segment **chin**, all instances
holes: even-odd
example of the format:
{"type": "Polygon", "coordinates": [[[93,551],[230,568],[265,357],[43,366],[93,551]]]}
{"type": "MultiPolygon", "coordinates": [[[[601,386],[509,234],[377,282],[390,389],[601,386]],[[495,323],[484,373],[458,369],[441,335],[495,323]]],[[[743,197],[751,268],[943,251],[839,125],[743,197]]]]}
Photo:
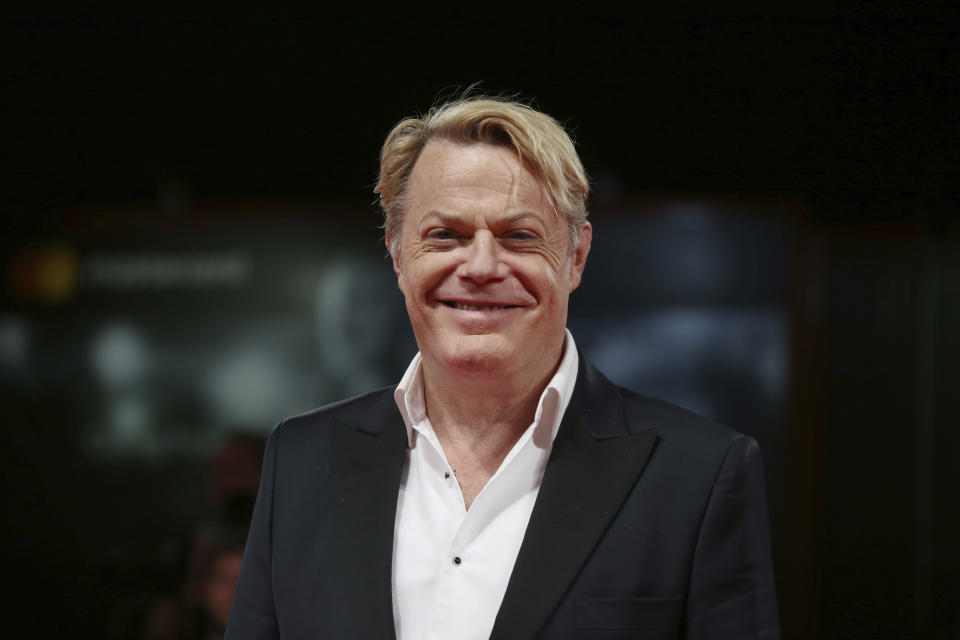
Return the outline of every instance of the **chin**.
{"type": "Polygon", "coordinates": [[[449,352],[445,359],[450,369],[469,374],[481,375],[505,373],[515,362],[515,350],[508,345],[496,344],[497,341],[486,340],[468,341],[468,344],[461,344],[449,352]]]}

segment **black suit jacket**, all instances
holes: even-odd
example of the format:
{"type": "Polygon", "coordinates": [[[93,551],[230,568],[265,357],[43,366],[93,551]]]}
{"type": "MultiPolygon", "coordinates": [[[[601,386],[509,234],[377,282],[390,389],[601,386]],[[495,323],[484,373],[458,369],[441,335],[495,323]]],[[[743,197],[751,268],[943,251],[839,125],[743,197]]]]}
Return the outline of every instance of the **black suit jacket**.
{"type": "MultiPolygon", "coordinates": [[[[575,390],[560,427],[541,486],[491,637],[504,639],[541,638],[779,638],[762,467],[758,446],[752,439],[673,406],[616,387],[582,357],[575,390]]],[[[274,430],[268,441],[261,484],[227,634],[229,640],[277,638],[393,638],[391,573],[396,502],[407,442],[402,420],[390,387],[286,420],[274,430]]]]}

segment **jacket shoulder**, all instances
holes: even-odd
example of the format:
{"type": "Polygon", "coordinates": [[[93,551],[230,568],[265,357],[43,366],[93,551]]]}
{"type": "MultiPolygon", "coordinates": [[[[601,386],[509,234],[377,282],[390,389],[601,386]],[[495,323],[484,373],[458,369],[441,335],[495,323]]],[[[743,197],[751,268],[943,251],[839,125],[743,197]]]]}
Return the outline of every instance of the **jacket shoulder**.
{"type": "Polygon", "coordinates": [[[394,386],[389,386],[347,399],[342,400],[299,414],[287,418],[274,428],[272,438],[282,436],[286,439],[297,439],[312,436],[319,430],[324,430],[335,422],[356,427],[364,425],[369,419],[371,411],[387,403],[393,403],[394,386]]]}
{"type": "Polygon", "coordinates": [[[658,399],[645,396],[624,388],[619,388],[630,431],[634,433],[651,428],[656,429],[659,439],[665,444],[684,443],[685,447],[712,449],[719,448],[725,450],[734,442],[741,439],[753,440],[733,429],[683,408],[658,399]]]}

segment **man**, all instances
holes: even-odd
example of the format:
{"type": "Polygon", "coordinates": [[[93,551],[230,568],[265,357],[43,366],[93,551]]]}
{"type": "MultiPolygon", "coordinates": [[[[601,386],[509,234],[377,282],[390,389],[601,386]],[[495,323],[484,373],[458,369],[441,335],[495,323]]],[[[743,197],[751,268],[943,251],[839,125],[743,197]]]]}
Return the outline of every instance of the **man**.
{"type": "Polygon", "coordinates": [[[397,386],[332,405],[283,422],[269,437],[262,481],[228,633],[228,638],[609,638],[778,638],[761,461],[754,441],[678,408],[617,388],[578,353],[566,325],[568,295],[578,286],[591,245],[592,229],[586,218],[587,179],[569,137],[552,118],[520,104],[470,97],[435,108],[424,118],[403,120],[383,144],[378,191],[385,214],[386,241],[420,351],[397,386]]]}

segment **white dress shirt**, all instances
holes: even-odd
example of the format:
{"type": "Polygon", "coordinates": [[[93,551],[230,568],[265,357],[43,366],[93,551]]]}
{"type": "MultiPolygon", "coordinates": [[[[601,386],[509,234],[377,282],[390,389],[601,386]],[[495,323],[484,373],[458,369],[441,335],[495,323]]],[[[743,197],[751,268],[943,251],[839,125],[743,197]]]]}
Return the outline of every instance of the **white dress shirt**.
{"type": "Polygon", "coordinates": [[[557,370],[540,397],[533,423],[526,429],[467,511],[459,485],[425,411],[420,353],[415,356],[394,394],[407,428],[409,447],[399,492],[395,525],[392,585],[395,630],[399,640],[487,639],[490,635],[531,514],[559,425],[573,392],[578,370],[578,356],[572,336],[567,330],[563,357],[557,370]]]}

